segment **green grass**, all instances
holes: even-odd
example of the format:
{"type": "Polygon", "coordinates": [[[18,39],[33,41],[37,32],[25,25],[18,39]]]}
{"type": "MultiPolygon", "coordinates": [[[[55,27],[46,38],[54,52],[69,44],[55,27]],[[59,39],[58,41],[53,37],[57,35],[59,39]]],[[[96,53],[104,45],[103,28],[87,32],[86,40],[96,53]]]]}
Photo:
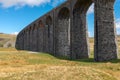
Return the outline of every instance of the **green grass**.
{"type": "Polygon", "coordinates": [[[107,62],[94,62],[93,58],[87,59],[77,60],[71,61],[73,60],[68,60],[57,58],[51,55],[44,53],[36,53],[25,51],[18,51],[12,48],[10,49],[11,48],[7,49],[9,50],[5,49],[2,51],[0,51],[0,80],[119,80],[120,76],[120,60],[114,60],[107,62]]]}
{"type": "MultiPolygon", "coordinates": [[[[17,51],[16,49],[12,48],[0,48],[0,80],[119,80],[120,78],[120,59],[116,60],[114,60],[106,62],[94,62],[93,55],[93,43],[94,41],[92,37],[90,40],[90,46],[91,54],[89,59],[74,60],[70,60],[58,58],[55,57],[46,53],[38,53],[26,51],[17,51]]],[[[118,40],[119,50],[120,52],[120,37],[118,40]]]]}

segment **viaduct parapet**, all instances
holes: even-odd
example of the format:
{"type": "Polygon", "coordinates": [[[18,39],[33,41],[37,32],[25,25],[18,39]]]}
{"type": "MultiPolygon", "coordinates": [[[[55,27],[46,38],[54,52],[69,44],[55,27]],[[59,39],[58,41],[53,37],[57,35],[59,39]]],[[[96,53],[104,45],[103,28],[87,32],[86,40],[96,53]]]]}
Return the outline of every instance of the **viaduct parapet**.
{"type": "Polygon", "coordinates": [[[94,38],[95,42],[94,49],[94,55],[95,61],[106,61],[114,59],[118,59],[117,58],[118,49],[117,51],[116,33],[114,21],[114,11],[113,7],[115,0],[67,0],[67,1],[38,19],[26,27],[18,34],[16,42],[16,48],[19,50],[25,50],[41,52],[46,52],[51,54],[55,56],[58,56],[67,57],[71,59],[82,59],[89,58],[89,53],[88,32],[88,28],[86,19],[86,15],[88,10],[90,6],[94,3],[94,14],[95,18],[94,25],[95,36],[94,38]]]}

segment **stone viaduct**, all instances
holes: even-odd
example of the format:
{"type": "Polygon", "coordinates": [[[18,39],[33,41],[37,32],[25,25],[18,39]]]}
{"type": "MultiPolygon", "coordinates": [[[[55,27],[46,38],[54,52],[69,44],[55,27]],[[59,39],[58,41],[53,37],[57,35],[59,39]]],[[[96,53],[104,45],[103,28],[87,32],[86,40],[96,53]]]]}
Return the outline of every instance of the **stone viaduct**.
{"type": "Polygon", "coordinates": [[[90,6],[94,3],[94,18],[95,16],[94,27],[94,41],[95,39],[94,46],[94,55],[95,61],[107,61],[113,59],[117,59],[118,55],[117,54],[118,52],[116,38],[116,33],[114,21],[114,9],[113,7],[115,0],[67,0],[67,1],[38,19],[33,22],[26,27],[18,34],[16,42],[16,48],[19,50],[25,50],[41,52],[46,52],[51,54],[55,56],[63,56],[67,57],[71,59],[80,59],[89,58],[89,53],[88,32],[86,17],[86,14],[90,6]]]}

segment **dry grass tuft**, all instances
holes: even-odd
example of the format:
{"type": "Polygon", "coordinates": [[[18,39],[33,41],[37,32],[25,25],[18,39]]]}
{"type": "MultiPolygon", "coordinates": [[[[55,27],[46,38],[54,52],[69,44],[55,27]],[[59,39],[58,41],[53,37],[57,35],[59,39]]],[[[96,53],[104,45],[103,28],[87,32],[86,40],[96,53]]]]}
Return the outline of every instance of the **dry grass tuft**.
{"type": "Polygon", "coordinates": [[[17,80],[94,80],[92,79],[97,80],[116,80],[113,76],[112,78],[112,74],[111,76],[110,74],[100,70],[91,68],[90,67],[76,66],[57,66],[41,65],[30,65],[28,66],[29,65],[20,67],[15,68],[17,67],[13,68],[13,67],[2,68],[2,70],[0,70],[1,73],[0,74],[1,79],[17,80]]]}

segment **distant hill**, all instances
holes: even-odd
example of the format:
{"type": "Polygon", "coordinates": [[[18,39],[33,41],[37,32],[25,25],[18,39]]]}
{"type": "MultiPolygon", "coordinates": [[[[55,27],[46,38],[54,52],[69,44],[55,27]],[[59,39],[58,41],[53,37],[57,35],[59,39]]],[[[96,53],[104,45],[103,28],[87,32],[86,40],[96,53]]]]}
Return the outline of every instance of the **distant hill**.
{"type": "Polygon", "coordinates": [[[16,35],[7,34],[1,33],[0,34],[0,47],[14,47],[15,46],[16,36],[16,35]]]}

